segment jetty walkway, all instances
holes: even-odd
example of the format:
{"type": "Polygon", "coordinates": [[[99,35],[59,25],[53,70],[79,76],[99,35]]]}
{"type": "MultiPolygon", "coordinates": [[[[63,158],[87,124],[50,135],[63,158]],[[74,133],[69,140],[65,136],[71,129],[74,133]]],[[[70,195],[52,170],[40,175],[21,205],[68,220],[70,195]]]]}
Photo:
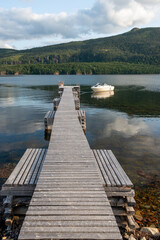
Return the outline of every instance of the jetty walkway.
{"type": "Polygon", "coordinates": [[[64,87],[64,89],[61,100],[55,115],[49,147],[47,152],[39,178],[37,183],[24,221],[19,236],[19,240],[36,239],[111,239],[118,240],[122,239],[117,223],[103,186],[104,182],[100,170],[97,165],[96,160],[90,147],[77,117],[77,112],[75,109],[75,103],[71,85],[64,87]]]}

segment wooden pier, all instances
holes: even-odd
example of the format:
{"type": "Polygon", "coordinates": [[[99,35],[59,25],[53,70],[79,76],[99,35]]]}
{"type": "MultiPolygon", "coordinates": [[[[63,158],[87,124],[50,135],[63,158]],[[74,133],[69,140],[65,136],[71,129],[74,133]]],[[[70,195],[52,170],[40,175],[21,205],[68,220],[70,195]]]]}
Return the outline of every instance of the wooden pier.
{"type": "Polygon", "coordinates": [[[46,157],[32,198],[22,227],[20,232],[19,239],[104,239],[121,239],[121,237],[114,215],[103,187],[103,180],[93,154],[90,148],[77,117],[77,113],[75,109],[75,104],[72,91],[72,87],[64,87],[62,98],[57,111],[55,115],[50,142],[46,157]]]}
{"type": "Polygon", "coordinates": [[[44,120],[45,126],[45,130],[52,132],[48,149],[27,149],[14,170],[3,186],[0,195],[6,197],[5,201],[6,225],[10,226],[13,223],[12,204],[13,199],[20,197],[30,197],[31,199],[28,210],[22,213],[26,215],[20,232],[19,239],[56,239],[111,239],[122,239],[118,226],[128,226],[133,229],[136,225],[133,216],[135,203],[133,185],[128,177],[118,162],[111,150],[91,150],[84,134],[86,130],[85,112],[81,110],[77,110],[80,106],[79,96],[80,96],[79,86],[74,87],[70,86],[65,87],[61,84],[59,90],[60,98],[55,99],[53,109],[46,114],[44,120]]]}

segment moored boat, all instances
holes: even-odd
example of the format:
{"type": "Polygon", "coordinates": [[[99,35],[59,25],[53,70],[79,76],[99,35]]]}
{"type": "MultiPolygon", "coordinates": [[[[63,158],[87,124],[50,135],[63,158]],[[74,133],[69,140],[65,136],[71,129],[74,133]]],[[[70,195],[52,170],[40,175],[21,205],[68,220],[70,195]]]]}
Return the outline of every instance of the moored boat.
{"type": "Polygon", "coordinates": [[[106,83],[102,85],[98,83],[96,85],[91,87],[91,88],[94,92],[98,92],[113,91],[114,90],[114,86],[106,84],[106,83]]]}

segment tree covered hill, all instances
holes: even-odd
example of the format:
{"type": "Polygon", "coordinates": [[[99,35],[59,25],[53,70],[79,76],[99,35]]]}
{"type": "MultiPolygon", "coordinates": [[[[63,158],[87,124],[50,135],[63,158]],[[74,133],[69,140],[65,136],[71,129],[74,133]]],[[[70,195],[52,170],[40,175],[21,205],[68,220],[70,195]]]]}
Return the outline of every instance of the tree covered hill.
{"type": "Polygon", "coordinates": [[[113,63],[113,65],[118,62],[122,64],[124,63],[133,64],[153,65],[158,67],[160,60],[160,28],[147,28],[141,29],[135,28],[130,31],[126,33],[110,37],[96,39],[55,45],[24,50],[0,49],[0,69],[1,71],[6,69],[6,66],[29,65],[37,65],[41,66],[45,64],[52,65],[60,64],[63,65],[67,63],[76,63],[103,63],[109,64],[113,63]]]}

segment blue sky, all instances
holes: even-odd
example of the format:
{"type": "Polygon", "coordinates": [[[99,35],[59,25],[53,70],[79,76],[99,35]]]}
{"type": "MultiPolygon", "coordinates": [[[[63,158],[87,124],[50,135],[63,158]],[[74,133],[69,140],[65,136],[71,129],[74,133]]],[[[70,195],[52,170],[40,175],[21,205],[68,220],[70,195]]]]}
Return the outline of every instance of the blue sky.
{"type": "Polygon", "coordinates": [[[42,13],[42,14],[46,12],[47,13],[59,13],[64,11],[68,13],[71,13],[76,10],[86,8],[90,8],[93,6],[94,0],[82,0],[78,1],[68,0],[5,0],[0,2],[0,7],[3,8],[14,8],[12,7],[21,8],[32,7],[33,10],[38,13],[42,13]]]}
{"type": "Polygon", "coordinates": [[[23,49],[66,42],[95,38],[113,35],[128,31],[134,27],[160,27],[160,19],[159,15],[160,9],[160,0],[80,0],[82,1],[64,0],[6,0],[0,2],[0,47],[23,49]]]}

